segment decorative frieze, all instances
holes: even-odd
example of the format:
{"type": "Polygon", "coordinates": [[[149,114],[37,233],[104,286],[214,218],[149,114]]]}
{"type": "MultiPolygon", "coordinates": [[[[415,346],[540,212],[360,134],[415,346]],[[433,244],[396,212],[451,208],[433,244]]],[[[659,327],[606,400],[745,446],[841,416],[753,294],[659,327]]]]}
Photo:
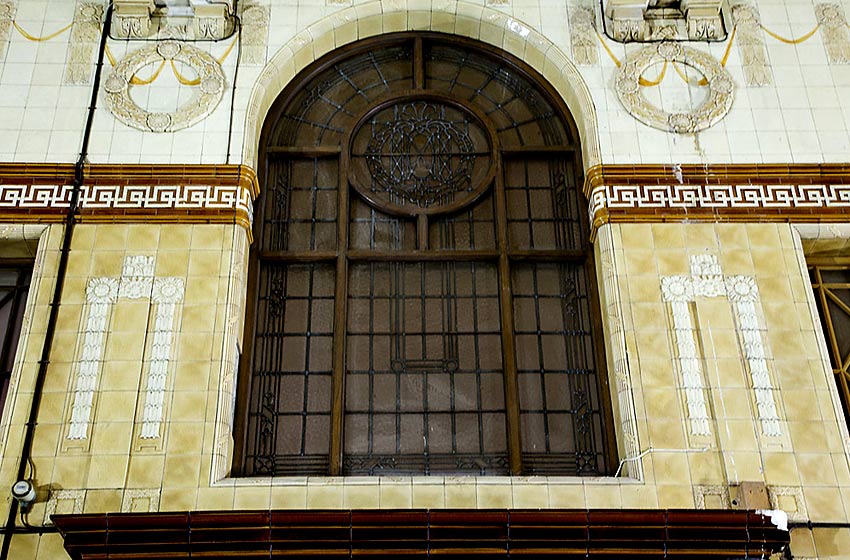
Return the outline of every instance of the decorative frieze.
{"type": "Polygon", "coordinates": [[[6,51],[6,47],[9,41],[10,36],[16,12],[16,4],[9,0],[0,1],[0,62],[4,62],[6,51]]]}
{"type": "Polygon", "coordinates": [[[90,84],[94,67],[97,48],[100,37],[100,32],[103,15],[103,5],[91,2],[78,2],[73,22],[63,83],[68,84],[90,84]]]}
{"type": "Polygon", "coordinates": [[[850,63],[850,33],[848,29],[848,23],[841,5],[837,3],[823,3],[815,5],[815,12],[817,20],[823,34],[823,42],[826,49],[829,62],[835,64],[843,64],[850,63]]]}
{"type": "Polygon", "coordinates": [[[141,439],[154,439],[160,436],[160,424],[162,420],[169,362],[171,358],[172,343],[176,328],[175,320],[179,303],[183,301],[184,289],[184,280],[176,277],[154,278],[151,298],[156,307],[154,328],[145,393],[145,402],[142,416],[141,439]]]}
{"type": "Polygon", "coordinates": [[[596,35],[595,10],[592,4],[581,1],[574,4],[569,5],[569,15],[571,50],[574,62],[579,65],[598,65],[598,39],[596,35]]]}
{"type": "Polygon", "coordinates": [[[727,297],[732,303],[742,350],[750,377],[757,417],[760,423],[762,435],[771,438],[782,437],[782,432],[769,371],[763,331],[757,318],[758,291],[754,278],[747,276],[723,276],[716,255],[691,255],[690,264],[691,276],[668,276],[660,278],[663,299],[670,303],[673,317],[673,329],[676,340],[679,367],[692,436],[709,435],[708,415],[700,366],[700,357],[697,352],[696,330],[689,304],[700,297],[727,297]]]}
{"type": "Polygon", "coordinates": [[[86,289],[87,317],[84,329],[81,355],[78,364],[77,375],[72,406],[68,439],[75,440],[87,439],[90,420],[101,367],[108,328],[108,318],[113,303],[117,300],[119,283],[117,278],[91,278],[86,289]]]}
{"type": "Polygon", "coordinates": [[[154,277],[155,257],[147,255],[127,255],[124,260],[121,278],[100,277],[90,279],[87,286],[87,318],[72,407],[68,440],[83,440],[87,438],[109,324],[108,318],[113,304],[120,298],[133,300],[149,298],[156,309],[152,343],[145,386],[145,403],[142,411],[141,434],[142,439],[158,438],[163,414],[163,405],[178,306],[183,301],[185,280],[177,277],[154,277]]]}
{"type": "Polygon", "coordinates": [[[131,512],[158,512],[161,492],[159,489],[125,489],[120,510],[122,513],[131,512]]]}
{"type": "Polygon", "coordinates": [[[731,9],[740,59],[741,67],[743,71],[746,85],[758,87],[773,84],[773,78],[766,49],[758,11],[755,5],[744,3],[733,5],[731,9]]]}
{"type": "Polygon", "coordinates": [[[58,489],[50,491],[48,499],[45,505],[44,513],[43,524],[47,526],[52,524],[51,516],[58,513],[63,514],[81,514],[83,511],[87,491],[83,489],[73,490],[58,489]]]}
{"type": "Polygon", "coordinates": [[[720,0],[688,0],[659,2],[655,0],[602,0],[607,29],[611,38],[620,42],[643,42],[665,40],[715,41],[724,39],[726,35],[722,14],[723,4],[720,0]]]}
{"type": "Polygon", "coordinates": [[[268,39],[268,29],[270,16],[269,7],[252,2],[247,2],[242,9],[241,22],[241,43],[240,62],[245,64],[258,65],[265,64],[268,39]]]}

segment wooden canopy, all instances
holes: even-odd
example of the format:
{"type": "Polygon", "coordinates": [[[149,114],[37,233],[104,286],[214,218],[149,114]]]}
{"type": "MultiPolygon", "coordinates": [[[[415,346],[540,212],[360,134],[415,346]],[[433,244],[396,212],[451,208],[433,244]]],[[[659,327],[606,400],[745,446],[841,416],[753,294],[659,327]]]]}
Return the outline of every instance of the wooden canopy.
{"type": "Polygon", "coordinates": [[[698,510],[404,510],[308,511],[274,510],[258,511],[155,513],[117,513],[52,516],[63,537],[66,550],[73,559],[226,558],[307,558],[322,559],[365,558],[474,558],[499,559],[512,557],[573,559],[666,558],[765,558],[786,548],[790,533],[777,528],[766,515],[750,511],[698,510]]]}

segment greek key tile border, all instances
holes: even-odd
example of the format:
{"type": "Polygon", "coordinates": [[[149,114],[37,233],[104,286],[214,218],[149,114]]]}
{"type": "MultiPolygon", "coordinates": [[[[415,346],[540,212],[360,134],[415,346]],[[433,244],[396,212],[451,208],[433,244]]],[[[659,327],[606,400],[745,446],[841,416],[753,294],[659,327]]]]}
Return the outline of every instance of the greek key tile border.
{"type": "Polygon", "coordinates": [[[602,224],[616,222],[696,220],[701,221],[778,221],[808,223],[823,221],[850,221],[850,166],[837,164],[788,166],[772,165],[676,165],[670,166],[648,165],[603,165],[588,170],[585,185],[589,215],[594,231],[602,224]]]}
{"type": "MultiPolygon", "coordinates": [[[[259,191],[254,171],[246,166],[237,165],[225,166],[120,166],[102,165],[89,168],[80,196],[80,221],[136,222],[140,221],[181,222],[224,222],[241,224],[250,233],[253,217],[253,201],[259,191]]],[[[69,207],[73,191],[73,165],[0,164],[0,221],[29,222],[61,221],[69,207]]]]}

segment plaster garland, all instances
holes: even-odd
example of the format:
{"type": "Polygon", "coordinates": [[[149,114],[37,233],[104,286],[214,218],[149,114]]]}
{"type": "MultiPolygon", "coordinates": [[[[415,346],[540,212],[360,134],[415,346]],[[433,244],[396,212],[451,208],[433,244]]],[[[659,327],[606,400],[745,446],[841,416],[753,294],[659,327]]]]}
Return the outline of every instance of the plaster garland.
{"type": "Polygon", "coordinates": [[[146,46],[128,54],[118,63],[104,82],[107,104],[113,115],[124,124],[148,132],[171,132],[192,126],[213,112],[223,97],[225,82],[225,77],[219,62],[208,53],[190,45],[170,40],[146,46]],[[131,80],[136,73],[149,64],[163,62],[172,64],[176,61],[184,63],[191,67],[198,75],[198,91],[191,100],[172,112],[151,112],[137,105],[130,95],[131,80]]]}
{"type": "Polygon", "coordinates": [[[728,71],[711,54],[680,44],[667,41],[645,47],[630,56],[621,65],[615,80],[615,88],[619,98],[629,114],[646,125],[665,131],[677,133],[693,133],[710,127],[722,119],[731,109],[734,96],[734,83],[728,71]],[[694,111],[669,113],[652,104],[645,98],[641,89],[640,81],[643,74],[647,69],[657,63],[665,63],[680,64],[693,67],[703,75],[704,79],[692,87],[708,86],[708,96],[694,111]]]}

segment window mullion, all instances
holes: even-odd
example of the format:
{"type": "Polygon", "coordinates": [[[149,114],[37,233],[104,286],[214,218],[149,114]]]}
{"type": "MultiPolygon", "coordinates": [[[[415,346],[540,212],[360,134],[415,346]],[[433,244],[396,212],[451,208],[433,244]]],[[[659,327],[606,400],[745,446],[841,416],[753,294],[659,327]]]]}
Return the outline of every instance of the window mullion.
{"type": "Polygon", "coordinates": [[[332,396],[331,409],[329,475],[338,477],[341,473],[343,440],[345,363],[348,285],[348,260],[347,256],[349,237],[349,187],[347,179],[347,157],[343,156],[339,161],[339,168],[337,180],[338,190],[337,233],[337,249],[334,310],[332,396]]]}
{"type": "Polygon", "coordinates": [[[499,295],[505,400],[509,461],[511,475],[518,475],[522,473],[521,441],[519,399],[514,332],[513,309],[509,259],[508,254],[507,207],[501,156],[496,149],[495,198],[494,196],[499,257],[498,271],[499,279],[499,295]]]}

